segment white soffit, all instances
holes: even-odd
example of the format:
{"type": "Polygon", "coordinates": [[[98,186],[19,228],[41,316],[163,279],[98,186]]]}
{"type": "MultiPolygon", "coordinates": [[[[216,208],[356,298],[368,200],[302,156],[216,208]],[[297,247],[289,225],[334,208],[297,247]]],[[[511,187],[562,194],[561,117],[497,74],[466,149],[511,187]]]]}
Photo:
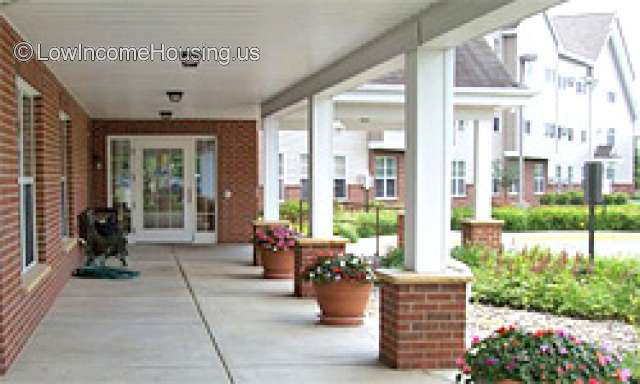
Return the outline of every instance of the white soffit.
{"type": "Polygon", "coordinates": [[[132,1],[110,0],[25,0],[3,7],[2,13],[24,38],[32,44],[40,43],[45,47],[67,47],[82,44],[95,47],[137,47],[163,43],[169,46],[260,47],[261,59],[253,63],[232,63],[225,67],[212,62],[202,63],[195,69],[185,69],[177,62],[48,62],[49,67],[95,118],[157,118],[160,109],[172,109],[175,117],[204,118],[222,117],[255,119],[259,104],[294,83],[321,69],[428,7],[436,0],[273,0],[140,0],[132,1]],[[177,88],[185,92],[182,103],[170,104],[164,92],[177,88]]]}

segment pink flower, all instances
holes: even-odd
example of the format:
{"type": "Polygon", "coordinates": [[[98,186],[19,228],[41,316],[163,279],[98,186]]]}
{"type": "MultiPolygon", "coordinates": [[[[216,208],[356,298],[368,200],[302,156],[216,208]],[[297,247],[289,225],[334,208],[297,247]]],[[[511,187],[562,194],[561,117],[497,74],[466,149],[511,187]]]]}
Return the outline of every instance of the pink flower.
{"type": "Polygon", "coordinates": [[[625,368],[621,369],[619,369],[616,373],[617,379],[621,382],[627,382],[631,377],[631,373],[629,369],[625,368]]]}
{"type": "Polygon", "coordinates": [[[465,362],[464,358],[460,357],[458,357],[455,362],[456,366],[460,368],[461,367],[465,364],[465,362]]]}
{"type": "Polygon", "coordinates": [[[472,344],[475,345],[479,344],[481,341],[480,337],[478,336],[473,336],[472,339],[472,344]]]}

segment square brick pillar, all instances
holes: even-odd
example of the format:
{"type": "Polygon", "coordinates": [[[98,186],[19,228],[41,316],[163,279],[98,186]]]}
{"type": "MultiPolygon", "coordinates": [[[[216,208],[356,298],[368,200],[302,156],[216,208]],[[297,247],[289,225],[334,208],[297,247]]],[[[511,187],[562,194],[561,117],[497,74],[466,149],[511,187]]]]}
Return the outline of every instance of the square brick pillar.
{"type": "Polygon", "coordinates": [[[294,293],[296,297],[315,297],[315,293],[312,283],[304,279],[305,273],[309,267],[317,263],[320,259],[330,257],[337,257],[345,254],[345,248],[348,241],[347,239],[337,237],[329,239],[305,238],[298,240],[295,249],[295,264],[294,293]]]}
{"type": "Polygon", "coordinates": [[[489,248],[498,251],[502,250],[502,228],[505,221],[499,220],[464,220],[461,222],[462,230],[462,245],[477,245],[489,248]]]}
{"type": "MultiPolygon", "coordinates": [[[[280,226],[289,227],[291,223],[287,220],[278,220],[274,221],[260,220],[254,220],[252,223],[253,228],[252,233],[254,239],[255,235],[258,230],[267,230],[276,227],[280,226]]],[[[262,266],[262,262],[260,250],[254,242],[253,249],[253,266],[262,266]]]]}
{"type": "Polygon", "coordinates": [[[378,275],[381,281],[379,359],[388,366],[399,369],[448,369],[455,368],[455,360],[464,354],[466,343],[466,319],[468,287],[472,278],[471,272],[464,266],[449,269],[441,274],[424,274],[412,272],[388,270],[379,270],[378,275]]]}

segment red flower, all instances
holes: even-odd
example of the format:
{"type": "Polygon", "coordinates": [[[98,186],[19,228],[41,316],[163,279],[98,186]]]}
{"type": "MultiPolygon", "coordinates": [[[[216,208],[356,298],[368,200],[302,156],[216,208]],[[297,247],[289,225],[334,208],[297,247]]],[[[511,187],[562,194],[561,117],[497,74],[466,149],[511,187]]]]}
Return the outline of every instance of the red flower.
{"type": "Polygon", "coordinates": [[[535,336],[538,337],[543,337],[545,334],[546,333],[542,330],[538,330],[535,332],[535,336]]]}
{"type": "Polygon", "coordinates": [[[594,379],[595,378],[590,378],[588,382],[588,384],[599,384],[598,380],[594,379]]]}
{"type": "Polygon", "coordinates": [[[497,330],[498,334],[503,335],[507,332],[506,331],[505,327],[501,327],[497,330]]]}
{"type": "Polygon", "coordinates": [[[471,367],[467,365],[465,365],[462,370],[464,374],[469,375],[472,371],[471,367]]]}

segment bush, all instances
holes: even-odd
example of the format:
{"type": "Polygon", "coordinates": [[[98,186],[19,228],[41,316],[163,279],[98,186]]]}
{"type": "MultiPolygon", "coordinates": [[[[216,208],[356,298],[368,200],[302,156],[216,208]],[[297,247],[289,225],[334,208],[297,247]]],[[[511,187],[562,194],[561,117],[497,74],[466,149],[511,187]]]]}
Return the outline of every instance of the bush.
{"type": "Polygon", "coordinates": [[[334,223],[334,234],[338,236],[346,238],[352,243],[358,242],[359,238],[355,225],[348,223],[334,223]]]}
{"type": "Polygon", "coordinates": [[[566,193],[558,193],[556,196],[555,200],[555,204],[560,205],[566,205],[569,203],[570,199],[568,194],[566,193]]]}
{"type": "MultiPolygon", "coordinates": [[[[353,212],[343,211],[336,212],[334,223],[342,224],[347,223],[352,224],[358,238],[376,237],[376,214],[375,209],[370,209],[370,212],[360,211],[353,212]]],[[[379,212],[379,227],[380,235],[395,235],[397,232],[397,211],[393,210],[385,210],[381,209],[379,212]]],[[[337,230],[334,226],[334,232],[337,230]]]]}
{"type": "Polygon", "coordinates": [[[631,322],[638,321],[638,303],[640,303],[640,259],[609,258],[597,259],[593,268],[580,254],[570,257],[565,253],[553,254],[547,250],[535,247],[517,252],[508,252],[500,256],[493,252],[475,248],[458,247],[451,252],[453,257],[469,265],[475,276],[472,294],[473,301],[494,305],[552,313],[559,315],[590,319],[613,319],[631,322]]]}
{"type": "Polygon", "coordinates": [[[404,268],[404,252],[403,248],[395,248],[390,250],[388,254],[383,258],[381,260],[381,266],[385,268],[404,268]]]}
{"type": "Polygon", "coordinates": [[[556,198],[557,194],[555,193],[546,193],[540,197],[540,204],[545,205],[552,205],[556,204],[556,198]]]}
{"type": "Polygon", "coordinates": [[[585,193],[581,192],[572,191],[567,193],[567,194],[569,200],[569,204],[574,205],[584,205],[585,203],[584,198],[584,194],[585,193]]]}
{"type": "Polygon", "coordinates": [[[473,217],[473,211],[471,208],[462,206],[462,207],[453,208],[451,218],[451,228],[455,230],[461,230],[461,221],[473,217]]]}
{"type": "MultiPolygon", "coordinates": [[[[586,206],[542,206],[525,209],[514,207],[498,207],[493,209],[493,217],[505,221],[504,231],[534,231],[557,230],[585,230],[588,220],[588,210],[586,206]]],[[[624,230],[635,231],[640,230],[640,206],[634,205],[627,205],[623,206],[613,206],[605,208],[596,208],[596,230],[624,230]]]]}
{"type": "MultiPolygon", "coordinates": [[[[288,220],[292,223],[296,223],[299,222],[300,205],[299,201],[295,200],[289,200],[280,204],[280,217],[283,219],[288,220]]],[[[307,202],[305,201],[302,206],[303,214],[303,221],[308,217],[309,207],[307,202]]]]}

